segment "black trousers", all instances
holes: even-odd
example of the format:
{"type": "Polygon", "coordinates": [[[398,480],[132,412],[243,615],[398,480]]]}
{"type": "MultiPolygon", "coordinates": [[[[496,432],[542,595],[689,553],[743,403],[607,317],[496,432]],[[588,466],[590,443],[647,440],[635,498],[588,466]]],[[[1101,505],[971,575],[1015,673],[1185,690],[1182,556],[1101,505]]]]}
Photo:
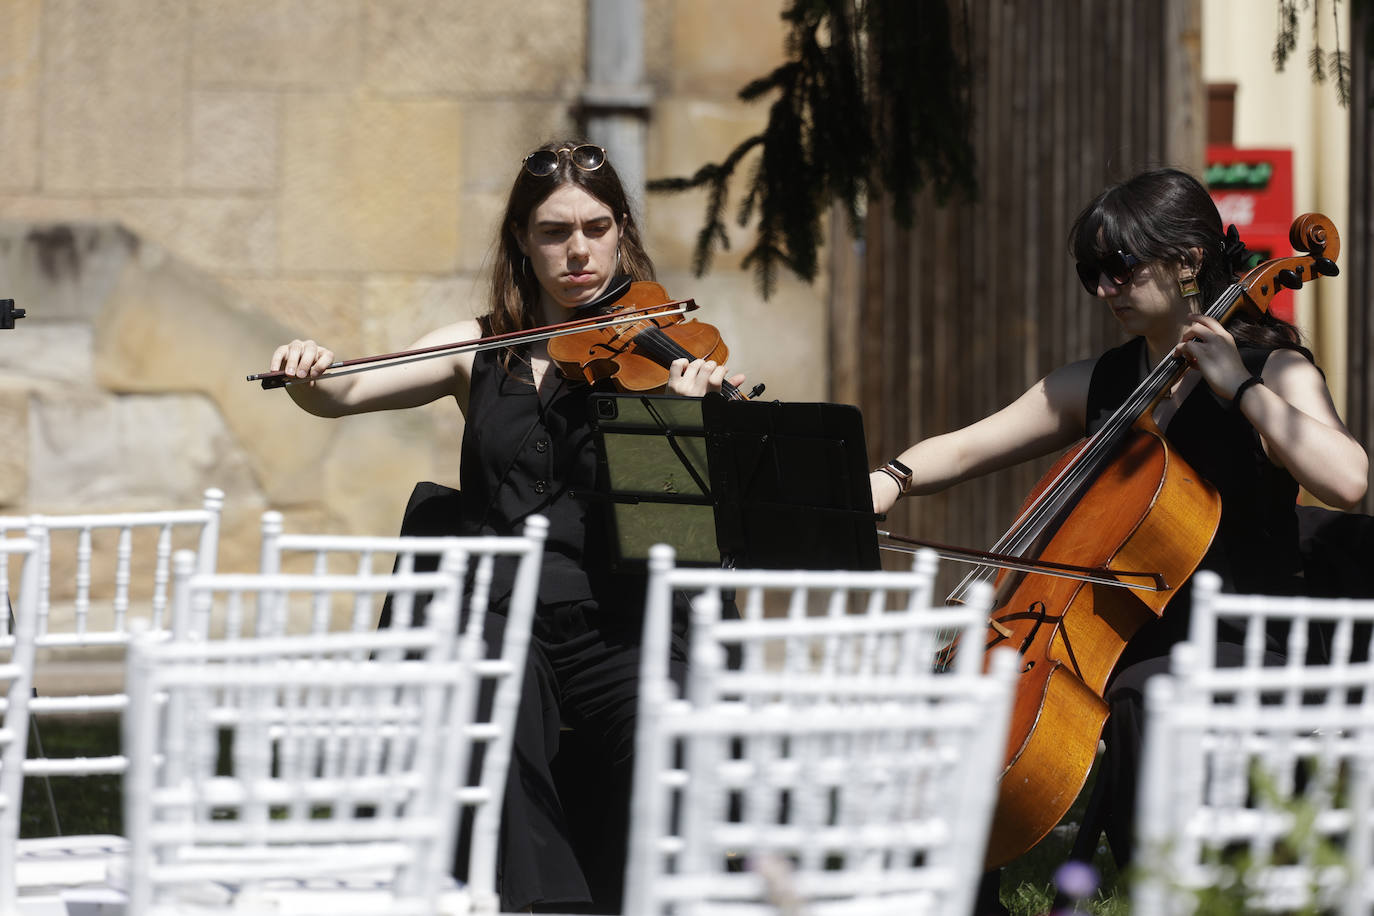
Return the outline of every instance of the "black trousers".
{"type": "MultiPolygon", "coordinates": [[[[619,913],[623,897],[640,673],[640,619],[607,610],[593,600],[538,609],[522,693],[502,821],[499,875],[503,911],[547,907],[564,912],[619,913]]],[[[669,672],[681,688],[686,673],[686,645],[681,624],[674,630],[669,672]]]]}

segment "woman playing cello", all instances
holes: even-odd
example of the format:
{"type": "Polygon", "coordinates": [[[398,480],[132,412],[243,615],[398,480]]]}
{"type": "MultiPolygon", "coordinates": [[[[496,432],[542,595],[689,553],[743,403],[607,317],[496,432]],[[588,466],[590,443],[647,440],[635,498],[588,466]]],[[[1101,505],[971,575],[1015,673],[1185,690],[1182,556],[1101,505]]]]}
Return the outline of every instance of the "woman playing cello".
{"type": "MultiPolygon", "coordinates": [[[[296,340],[275,350],[269,367],[308,382],[287,387],[296,404],[317,416],[333,417],[375,410],[413,407],[451,396],[465,417],[461,460],[462,534],[518,534],[526,517],[539,512],[551,521],[532,643],[504,811],[499,888],[505,913],[548,903],[568,912],[591,903],[591,912],[618,912],[622,876],[644,582],[608,573],[609,543],[577,491],[593,491],[597,461],[587,405],[588,386],[562,376],[550,362],[547,343],[460,353],[334,378],[319,378],[334,362],[334,353],[311,340],[296,340]],[[600,747],[610,786],[601,848],[575,850],[550,771],[563,722],[600,747]]],[[[623,279],[652,280],[653,272],[621,182],[600,146],[570,141],[547,144],[524,157],[499,228],[489,314],[432,331],[414,343],[412,350],[565,322],[576,311],[603,299],[623,279]]],[[[697,396],[744,380],[713,361],[677,359],[664,372],[670,392],[697,396]]],[[[681,675],[685,650],[675,657],[674,674],[681,675]]],[[[493,584],[493,610],[499,610],[500,584],[493,584]]]]}
{"type": "MultiPolygon", "coordinates": [[[[970,426],[918,442],[871,475],[875,511],[886,513],[903,493],[922,494],[1067,447],[1100,427],[1152,368],[1175,353],[1190,367],[1154,409],[1154,418],[1173,450],[1220,493],[1221,521],[1200,566],[1218,571],[1231,591],[1290,594],[1297,588],[1300,563],[1295,503],[1299,486],[1329,505],[1348,509],[1364,498],[1369,458],[1338,417],[1322,374],[1291,325],[1271,315],[1237,312],[1226,326],[1200,313],[1235,279],[1244,250],[1235,237],[1224,235],[1220,216],[1204,186],[1182,171],[1164,169],[1145,172],[1102,192],[1076,218],[1068,239],[1085,290],[1106,304],[1131,339],[1104,354],[1056,369],[1009,405],[970,426]]],[[[1104,828],[1119,866],[1131,861],[1142,680],[1166,666],[1169,647],[1188,633],[1189,597],[1175,592],[1164,615],[1145,624],[1128,643],[1106,690],[1110,713],[1105,730],[1107,750],[1074,857],[1085,857],[1104,828]]]]}

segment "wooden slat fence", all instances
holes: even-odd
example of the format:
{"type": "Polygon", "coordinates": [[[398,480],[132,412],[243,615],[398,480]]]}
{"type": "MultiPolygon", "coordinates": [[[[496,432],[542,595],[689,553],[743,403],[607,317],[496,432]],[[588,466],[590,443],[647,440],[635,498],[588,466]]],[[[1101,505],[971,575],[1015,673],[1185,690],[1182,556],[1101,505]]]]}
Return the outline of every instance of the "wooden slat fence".
{"type": "MultiPolygon", "coordinates": [[[[1349,296],[1347,333],[1348,365],[1346,421],[1353,434],[1368,448],[1374,446],[1374,355],[1374,173],[1374,86],[1374,34],[1374,4],[1366,2],[1352,6],[1352,98],[1351,102],[1349,227],[1342,233],[1341,263],[1348,279],[1349,296]]],[[[1367,513],[1374,512],[1374,495],[1367,494],[1362,509],[1367,513]]]]}
{"type": "MultiPolygon", "coordinates": [[[[1202,145],[1202,89],[1198,45],[1198,0],[970,0],[963,7],[969,17],[979,199],[939,206],[931,198],[920,200],[911,230],[896,227],[881,200],[870,205],[863,242],[834,245],[831,376],[833,400],[858,404],[865,418],[868,452],[875,465],[915,441],[978,420],[1013,399],[1051,369],[1121,342],[1120,330],[1103,304],[1084,294],[1066,246],[1069,223],[1103,185],[1146,167],[1172,164],[1200,172],[1202,145]]],[[[958,545],[987,547],[1001,534],[1052,458],[900,504],[888,522],[892,530],[958,545]]],[[[831,237],[845,238],[842,221],[831,237]]]]}

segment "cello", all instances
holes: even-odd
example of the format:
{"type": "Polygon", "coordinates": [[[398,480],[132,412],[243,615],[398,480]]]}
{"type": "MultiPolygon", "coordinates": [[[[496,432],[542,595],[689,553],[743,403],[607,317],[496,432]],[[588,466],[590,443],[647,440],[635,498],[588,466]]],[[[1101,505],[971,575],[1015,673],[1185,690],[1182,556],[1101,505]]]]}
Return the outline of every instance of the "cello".
{"type": "MultiPolygon", "coordinates": [[[[1173,450],[1151,416],[1188,367],[1183,357],[1173,353],[1154,368],[1099,430],[1067,453],[1036,485],[1012,526],[990,551],[1050,566],[1072,566],[1101,571],[1107,576],[1073,576],[989,564],[976,567],[949,597],[957,602],[974,581],[997,581],[984,650],[1011,645],[1022,656],[1008,744],[985,863],[988,868],[1000,867],[1033,847],[1063,818],[1085,784],[1109,709],[1102,693],[1128,641],[1146,622],[1163,614],[1171,598],[1198,567],[1216,532],[1221,510],[1218,492],[1173,450]]],[[[1329,218],[1308,213],[1295,220],[1289,238],[1298,255],[1274,259],[1256,266],[1225,290],[1203,313],[1224,323],[1240,308],[1266,311],[1279,291],[1335,273],[1340,238],[1329,218]]]]}

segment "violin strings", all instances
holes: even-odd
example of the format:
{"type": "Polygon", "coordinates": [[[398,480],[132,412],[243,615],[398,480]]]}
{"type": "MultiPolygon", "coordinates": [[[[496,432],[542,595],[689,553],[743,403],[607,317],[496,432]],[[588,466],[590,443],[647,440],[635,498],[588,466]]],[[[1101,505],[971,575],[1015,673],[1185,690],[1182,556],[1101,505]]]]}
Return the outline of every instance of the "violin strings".
{"type": "MultiPolygon", "coordinates": [[[[657,363],[666,368],[675,360],[682,358],[691,360],[696,357],[656,325],[649,323],[647,327],[637,333],[633,338],[635,345],[657,363]]],[[[722,382],[721,393],[729,399],[742,399],[739,389],[727,382],[722,382]]]]}

